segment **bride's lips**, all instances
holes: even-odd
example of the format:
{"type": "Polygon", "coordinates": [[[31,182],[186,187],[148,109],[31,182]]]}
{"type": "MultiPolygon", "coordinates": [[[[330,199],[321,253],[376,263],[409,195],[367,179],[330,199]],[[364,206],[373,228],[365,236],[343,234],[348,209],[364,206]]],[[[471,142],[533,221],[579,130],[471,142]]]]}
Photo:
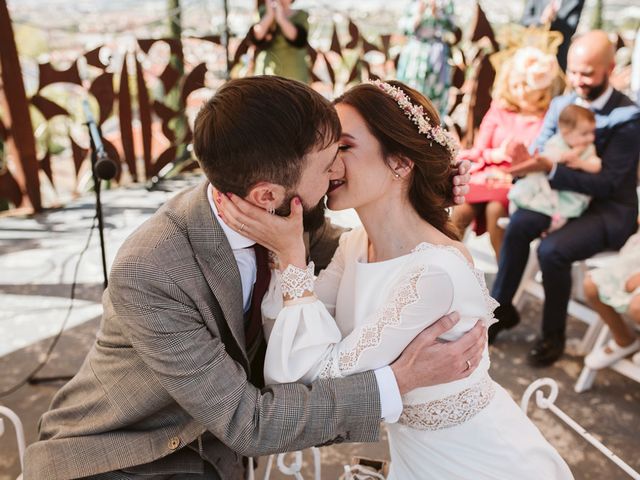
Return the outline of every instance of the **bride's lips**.
{"type": "Polygon", "coordinates": [[[329,186],[328,192],[326,193],[330,194],[331,193],[346,183],[344,180],[331,180],[329,186]]]}

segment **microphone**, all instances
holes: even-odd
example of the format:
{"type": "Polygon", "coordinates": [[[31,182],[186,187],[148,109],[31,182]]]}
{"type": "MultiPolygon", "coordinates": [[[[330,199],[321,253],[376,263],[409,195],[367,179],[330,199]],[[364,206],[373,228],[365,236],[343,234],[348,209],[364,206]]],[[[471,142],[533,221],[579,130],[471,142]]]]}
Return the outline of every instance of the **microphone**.
{"type": "Polygon", "coordinates": [[[86,120],[89,130],[91,138],[96,154],[96,161],[94,167],[94,171],[97,178],[103,180],[109,180],[115,177],[117,173],[117,164],[107,155],[102,142],[101,135],[89,106],[88,99],[83,99],[83,107],[86,120]]]}

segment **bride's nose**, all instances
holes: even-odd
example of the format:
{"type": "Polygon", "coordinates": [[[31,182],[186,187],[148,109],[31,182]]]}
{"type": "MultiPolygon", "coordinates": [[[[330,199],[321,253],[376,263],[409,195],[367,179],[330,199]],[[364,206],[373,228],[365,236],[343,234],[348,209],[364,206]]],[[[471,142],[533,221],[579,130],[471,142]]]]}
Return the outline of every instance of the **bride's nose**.
{"type": "Polygon", "coordinates": [[[329,171],[331,180],[340,179],[344,177],[345,168],[344,163],[342,159],[340,154],[338,154],[331,167],[329,171]]]}

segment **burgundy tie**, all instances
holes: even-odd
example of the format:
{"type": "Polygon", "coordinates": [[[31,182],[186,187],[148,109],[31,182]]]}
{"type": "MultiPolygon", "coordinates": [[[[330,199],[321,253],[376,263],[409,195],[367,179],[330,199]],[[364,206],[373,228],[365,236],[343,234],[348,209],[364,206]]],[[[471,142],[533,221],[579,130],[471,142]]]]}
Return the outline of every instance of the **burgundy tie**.
{"type": "Polygon", "coordinates": [[[257,271],[256,279],[253,290],[250,307],[248,314],[248,320],[245,325],[245,339],[247,351],[250,359],[258,341],[261,337],[262,329],[261,302],[269,286],[271,272],[269,268],[268,252],[266,248],[255,243],[254,248],[256,257],[257,271]]]}

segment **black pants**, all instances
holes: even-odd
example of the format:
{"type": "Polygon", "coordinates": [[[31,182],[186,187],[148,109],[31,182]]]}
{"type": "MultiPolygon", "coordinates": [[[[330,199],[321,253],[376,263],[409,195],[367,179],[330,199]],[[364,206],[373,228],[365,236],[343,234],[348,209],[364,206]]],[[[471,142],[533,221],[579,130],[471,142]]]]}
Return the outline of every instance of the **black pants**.
{"type": "MultiPolygon", "coordinates": [[[[571,220],[560,229],[551,233],[541,240],[537,252],[539,262],[543,277],[543,284],[545,296],[542,323],[542,333],[544,337],[564,335],[566,324],[567,309],[571,293],[571,266],[574,261],[586,259],[608,248],[604,222],[599,215],[587,212],[580,217],[571,220]]],[[[550,216],[524,209],[518,209],[510,218],[501,250],[499,268],[491,295],[501,304],[511,304],[519,285],[529,256],[530,242],[539,237],[550,225],[550,216]]]]}

